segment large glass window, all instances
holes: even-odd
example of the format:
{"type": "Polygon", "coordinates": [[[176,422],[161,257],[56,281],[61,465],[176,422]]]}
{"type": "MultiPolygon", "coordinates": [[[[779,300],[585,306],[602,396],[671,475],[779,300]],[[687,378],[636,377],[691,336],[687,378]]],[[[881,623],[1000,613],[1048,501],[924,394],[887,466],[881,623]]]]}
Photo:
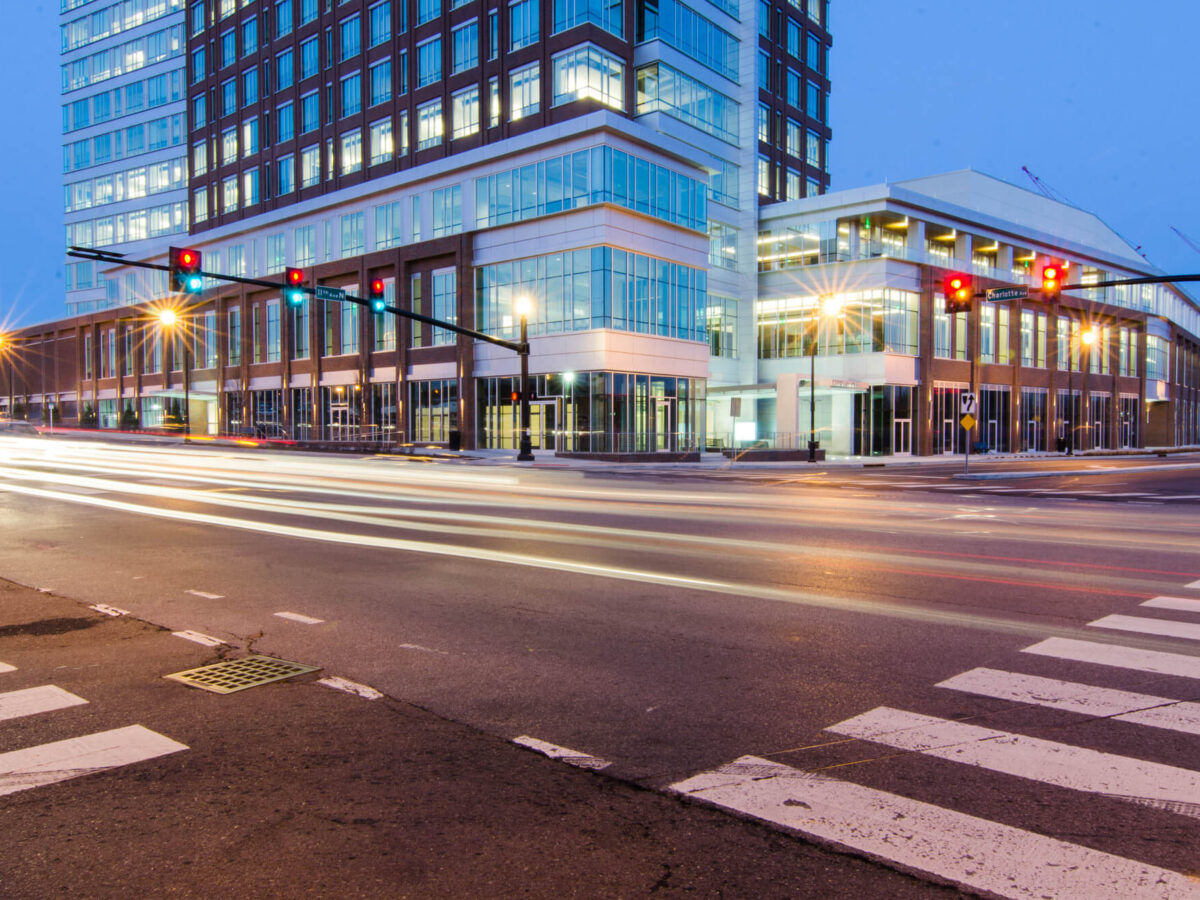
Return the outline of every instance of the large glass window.
{"type": "Polygon", "coordinates": [[[374,166],[391,160],[393,156],[393,143],[392,120],[389,118],[372,123],[369,127],[370,139],[370,165],[374,166]]]}
{"type": "Polygon", "coordinates": [[[361,74],[356,72],[341,79],[341,116],[346,117],[360,112],[362,99],[361,74]]]}
{"type": "Polygon", "coordinates": [[[812,354],[815,341],[817,355],[835,355],[870,352],[890,352],[916,356],[918,350],[919,294],[889,288],[835,294],[843,314],[834,320],[821,316],[822,297],[811,295],[759,301],[756,305],[759,359],[806,357],[812,354]]]}
{"type": "Polygon", "coordinates": [[[657,63],[637,69],[637,115],[662,111],[734,145],[738,145],[738,103],[725,95],[663,63],[657,63]]]}
{"type": "Polygon", "coordinates": [[[539,39],[539,0],[516,0],[509,5],[510,21],[510,50],[514,50],[536,43],[539,39]]]}
{"type": "Polygon", "coordinates": [[[472,20],[453,29],[451,36],[453,53],[452,70],[456,74],[477,66],[479,61],[478,21],[472,20]]]}
{"type": "Polygon", "coordinates": [[[707,303],[707,272],[687,266],[610,247],[600,246],[476,268],[476,317],[486,332],[510,339],[516,336],[520,323],[512,308],[517,297],[528,296],[535,302],[528,322],[531,333],[542,334],[608,328],[704,341],[707,303]]]}
{"type": "Polygon", "coordinates": [[[425,23],[431,21],[441,15],[442,9],[442,5],[441,0],[418,0],[417,5],[417,24],[420,25],[425,23]]]}
{"type": "Polygon", "coordinates": [[[456,139],[474,134],[479,131],[479,93],[477,84],[456,93],[452,97],[452,137],[456,139]]]}
{"type": "Polygon", "coordinates": [[[702,182],[610,147],[596,147],[477,179],[475,193],[477,227],[502,225],[598,203],[611,203],[699,231],[707,228],[706,190],[702,182]]]}
{"type": "Polygon", "coordinates": [[[392,95],[392,73],[390,57],[373,65],[369,68],[370,76],[370,105],[373,106],[390,100],[392,95]]]}
{"type": "Polygon", "coordinates": [[[417,112],[417,141],[418,149],[426,149],[441,144],[443,139],[444,125],[442,110],[442,103],[439,99],[418,107],[417,112]]]}
{"type": "Polygon", "coordinates": [[[301,58],[301,79],[306,79],[315,76],[319,70],[319,44],[318,37],[314,36],[302,42],[300,46],[301,58]]]}
{"type": "Polygon", "coordinates": [[[442,44],[440,36],[425,41],[418,45],[417,50],[418,81],[417,86],[422,87],[435,83],[442,79],[442,44]]]}
{"type": "Polygon", "coordinates": [[[340,46],[341,54],[340,59],[344,61],[358,54],[361,50],[361,17],[356,14],[343,20],[340,24],[340,46]]]}
{"type": "Polygon", "coordinates": [[[458,233],[462,231],[462,190],[460,185],[455,185],[444,189],[433,191],[433,238],[458,233]]]}
{"type": "Polygon", "coordinates": [[[387,0],[370,7],[368,12],[370,33],[369,42],[372,47],[391,39],[391,0],[387,0]]]}
{"type": "Polygon", "coordinates": [[[682,52],[685,56],[731,80],[738,80],[738,39],[689,6],[675,0],[660,0],[656,3],[639,4],[638,30],[637,41],[641,42],[658,39],[682,52]]]}
{"type": "MultiPolygon", "coordinates": [[[[452,269],[436,271],[432,274],[433,298],[432,317],[441,321],[457,325],[457,305],[456,272],[452,269]]],[[[452,344],[456,339],[455,333],[447,329],[433,327],[431,341],[432,345],[452,344]]]]}
{"type": "Polygon", "coordinates": [[[362,166],[362,133],[360,129],[356,129],[350,132],[344,133],[341,137],[341,174],[349,174],[360,170],[362,166]]]}
{"type": "Polygon", "coordinates": [[[514,71],[510,75],[510,121],[517,121],[540,110],[540,65],[536,63],[514,71]]]}
{"type": "MultiPolygon", "coordinates": [[[[620,38],[624,38],[623,0],[554,0],[554,12],[553,33],[558,33],[583,24],[593,24],[620,38]]],[[[654,4],[645,3],[647,17],[653,14],[654,4]]],[[[639,42],[648,38],[639,36],[639,42]]]]}
{"type": "Polygon", "coordinates": [[[593,45],[588,44],[567,51],[554,57],[552,62],[554,95],[552,105],[558,105],[581,99],[594,99],[617,109],[624,109],[624,66],[620,59],[605,52],[593,45]]]}

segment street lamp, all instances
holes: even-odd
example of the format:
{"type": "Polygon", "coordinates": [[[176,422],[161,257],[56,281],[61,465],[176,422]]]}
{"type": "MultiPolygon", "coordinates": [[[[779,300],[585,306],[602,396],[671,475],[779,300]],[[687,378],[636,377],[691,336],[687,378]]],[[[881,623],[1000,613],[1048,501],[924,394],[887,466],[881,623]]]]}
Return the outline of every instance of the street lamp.
{"type": "Polygon", "coordinates": [[[520,425],[521,429],[517,461],[533,461],[530,431],[529,376],[528,369],[529,346],[527,331],[527,320],[532,307],[531,299],[524,294],[515,299],[514,310],[520,317],[520,351],[520,425]]]}
{"type": "MultiPolygon", "coordinates": [[[[1082,391],[1077,404],[1074,389],[1074,366],[1069,369],[1069,381],[1068,388],[1070,408],[1070,414],[1069,429],[1067,437],[1067,455],[1073,455],[1074,446],[1078,429],[1077,419],[1083,414],[1082,391]]],[[[1097,326],[1093,324],[1079,333],[1079,367],[1083,373],[1084,384],[1086,387],[1087,371],[1090,361],[1090,348],[1098,340],[1099,332],[1097,326]]]]}
{"type": "Polygon", "coordinates": [[[839,317],[842,313],[841,304],[837,297],[832,295],[821,297],[819,305],[814,312],[814,331],[813,338],[810,348],[810,437],[808,445],[809,454],[808,461],[813,464],[817,461],[816,456],[817,445],[815,423],[815,362],[819,340],[820,326],[822,319],[839,317]]]}
{"type": "MultiPolygon", "coordinates": [[[[190,357],[187,337],[185,333],[183,341],[184,357],[183,378],[184,394],[183,429],[184,441],[186,442],[190,434],[190,385],[189,381],[190,357]]],[[[158,311],[159,324],[168,332],[173,333],[175,327],[180,321],[176,312],[168,307],[158,311]]]]}

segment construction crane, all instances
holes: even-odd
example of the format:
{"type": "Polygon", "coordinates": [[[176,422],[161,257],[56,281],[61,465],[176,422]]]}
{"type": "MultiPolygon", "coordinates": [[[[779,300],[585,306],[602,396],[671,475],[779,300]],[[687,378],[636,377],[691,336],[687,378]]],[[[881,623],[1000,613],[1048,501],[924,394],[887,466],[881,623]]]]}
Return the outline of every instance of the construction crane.
{"type": "Polygon", "coordinates": [[[1039,191],[1045,196],[1050,199],[1073,205],[1066,197],[1050,187],[1031,171],[1028,167],[1023,165],[1021,169],[1028,177],[1039,191]]]}
{"type": "Polygon", "coordinates": [[[1200,253],[1200,247],[1190,238],[1176,227],[1174,226],[1169,226],[1189,247],[1198,253],[1200,253]]]}

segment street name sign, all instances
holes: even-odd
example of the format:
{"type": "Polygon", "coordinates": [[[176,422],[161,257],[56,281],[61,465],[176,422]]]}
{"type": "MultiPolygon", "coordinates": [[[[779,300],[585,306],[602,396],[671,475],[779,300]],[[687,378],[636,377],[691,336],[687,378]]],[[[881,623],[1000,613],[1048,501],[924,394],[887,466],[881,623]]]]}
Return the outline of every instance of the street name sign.
{"type": "Polygon", "coordinates": [[[1030,293],[1028,287],[1006,287],[1004,288],[995,288],[986,290],[986,297],[987,301],[1023,300],[1028,298],[1030,293]]]}
{"type": "Polygon", "coordinates": [[[345,299],[346,295],[346,291],[339,288],[321,285],[314,286],[314,295],[317,300],[328,301],[341,301],[345,299]]]}

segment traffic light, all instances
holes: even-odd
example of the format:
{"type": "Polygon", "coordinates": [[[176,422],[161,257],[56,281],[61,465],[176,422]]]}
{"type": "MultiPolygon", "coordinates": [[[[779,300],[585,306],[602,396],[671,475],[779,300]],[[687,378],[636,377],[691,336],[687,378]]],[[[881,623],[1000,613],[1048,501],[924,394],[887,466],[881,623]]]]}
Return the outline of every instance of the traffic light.
{"type": "Polygon", "coordinates": [[[950,315],[968,311],[970,307],[973,295],[972,284],[970,276],[960,273],[950,272],[944,276],[943,290],[945,301],[945,312],[950,315]]]}
{"type": "Polygon", "coordinates": [[[304,269],[288,267],[285,271],[285,281],[284,296],[288,304],[292,306],[301,306],[305,299],[305,293],[302,288],[305,277],[304,269]]]}
{"type": "Polygon", "coordinates": [[[369,302],[372,310],[376,313],[383,313],[386,307],[386,303],[384,291],[385,288],[383,279],[376,278],[370,282],[369,293],[369,302]]]}
{"type": "Polygon", "coordinates": [[[198,294],[203,290],[204,280],[201,271],[201,252],[196,249],[169,247],[169,262],[172,290],[190,294],[198,294]]]}
{"type": "Polygon", "coordinates": [[[1057,300],[1061,294],[1062,284],[1065,279],[1065,267],[1054,263],[1044,265],[1042,272],[1042,291],[1044,300],[1057,300]]]}

